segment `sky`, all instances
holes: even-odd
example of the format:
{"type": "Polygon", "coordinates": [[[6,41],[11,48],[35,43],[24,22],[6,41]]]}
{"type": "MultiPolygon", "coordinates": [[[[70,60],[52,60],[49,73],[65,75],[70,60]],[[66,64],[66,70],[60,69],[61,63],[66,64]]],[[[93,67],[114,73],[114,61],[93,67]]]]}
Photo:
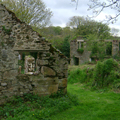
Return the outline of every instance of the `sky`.
{"type": "MultiPolygon", "coordinates": [[[[65,27],[67,23],[68,23],[70,18],[74,16],[85,16],[83,17],[91,16],[89,17],[93,16],[93,12],[92,11],[88,11],[89,6],[87,5],[90,4],[90,0],[79,0],[78,5],[76,10],[76,3],[74,2],[70,2],[73,0],[41,0],[45,3],[46,7],[50,9],[53,13],[53,15],[51,19],[51,22],[53,26],[58,26],[65,27]]],[[[107,9],[98,16],[94,18],[93,19],[97,21],[101,21],[105,19],[105,15],[110,15],[108,14],[115,15],[115,12],[110,9],[107,9]]],[[[119,29],[120,29],[119,26],[120,28],[120,20],[118,20],[115,24],[111,24],[109,25],[112,29],[113,27],[119,29]]],[[[120,33],[119,34],[120,36],[120,33]]]]}

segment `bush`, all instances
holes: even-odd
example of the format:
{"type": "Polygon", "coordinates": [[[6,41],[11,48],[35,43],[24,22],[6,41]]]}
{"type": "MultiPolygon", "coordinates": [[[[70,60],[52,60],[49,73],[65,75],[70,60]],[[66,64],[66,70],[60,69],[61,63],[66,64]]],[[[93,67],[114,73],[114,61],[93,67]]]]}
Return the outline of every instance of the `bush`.
{"type": "Polygon", "coordinates": [[[82,47],[81,49],[77,49],[77,53],[78,51],[81,55],[84,51],[84,49],[82,47]]]}
{"type": "MultiPolygon", "coordinates": [[[[82,82],[80,83],[88,82],[88,79],[89,75],[87,74],[87,70],[86,69],[82,70],[80,69],[75,70],[71,71],[69,76],[68,77],[68,83],[72,84],[75,83],[82,82]]],[[[89,73],[90,73],[90,72],[89,71],[89,73]]]]}
{"type": "Polygon", "coordinates": [[[114,88],[120,88],[120,74],[119,67],[120,69],[118,62],[111,58],[112,59],[108,59],[102,62],[98,61],[95,67],[95,68],[90,69],[90,68],[83,69],[79,69],[73,70],[69,73],[68,79],[68,83],[70,83],[71,84],[80,82],[81,83],[87,83],[87,85],[92,86],[92,89],[97,89],[106,87],[110,86],[114,88]]]}
{"type": "Polygon", "coordinates": [[[117,72],[116,72],[118,69],[118,63],[113,59],[109,59],[107,60],[103,61],[105,62],[98,62],[95,69],[93,79],[94,79],[93,86],[96,86],[100,88],[102,87],[109,86],[112,82],[113,84],[114,80],[118,79],[119,76],[117,72]]]}

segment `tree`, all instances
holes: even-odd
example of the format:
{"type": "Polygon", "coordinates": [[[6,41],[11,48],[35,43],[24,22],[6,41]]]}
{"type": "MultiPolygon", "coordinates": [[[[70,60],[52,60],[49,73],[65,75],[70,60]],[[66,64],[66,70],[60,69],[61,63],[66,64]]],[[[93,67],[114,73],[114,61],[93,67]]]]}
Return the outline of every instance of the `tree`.
{"type": "Polygon", "coordinates": [[[69,43],[70,36],[66,36],[68,37],[65,37],[61,45],[58,46],[59,50],[66,56],[69,58],[70,56],[70,41],[69,43]]]}
{"type": "Polygon", "coordinates": [[[55,28],[54,26],[54,31],[56,35],[61,35],[62,33],[62,28],[60,26],[56,26],[55,28]]]}
{"type": "Polygon", "coordinates": [[[77,36],[78,35],[79,35],[87,38],[92,35],[93,37],[93,35],[96,36],[96,39],[107,39],[110,35],[110,29],[107,24],[103,24],[102,22],[97,22],[88,18],[83,17],[79,16],[73,16],[68,23],[68,26],[72,27],[75,31],[77,36]]]}
{"type": "Polygon", "coordinates": [[[73,28],[72,30],[71,28],[66,26],[66,28],[65,26],[62,30],[62,36],[67,37],[65,36],[70,36],[70,38],[73,38],[74,34],[73,28]]]}
{"type": "Polygon", "coordinates": [[[112,36],[117,36],[120,30],[115,28],[111,28],[111,32],[112,36]]]}
{"type": "Polygon", "coordinates": [[[95,15],[96,17],[98,15],[103,11],[108,8],[109,8],[117,13],[115,14],[117,15],[113,16],[111,15],[107,16],[107,21],[112,22],[112,23],[116,22],[117,19],[120,15],[120,1],[118,0],[103,0],[105,1],[101,0],[90,0],[91,4],[89,4],[89,10],[93,10],[93,12],[95,15]]]}
{"type": "MultiPolygon", "coordinates": [[[[118,0],[91,0],[89,1],[92,3],[88,4],[89,8],[88,10],[93,10],[94,16],[92,17],[96,17],[97,16],[106,9],[109,8],[115,12],[117,13],[113,16],[112,15],[108,15],[106,16],[107,20],[105,21],[113,23],[117,21],[117,19],[120,15],[120,1],[118,0]]],[[[72,2],[76,2],[76,8],[77,10],[79,0],[71,0],[72,2]]]]}
{"type": "Polygon", "coordinates": [[[20,20],[27,23],[28,24],[33,25],[31,26],[42,27],[48,25],[50,23],[50,19],[52,15],[52,12],[48,9],[47,9],[45,5],[42,1],[43,0],[1,0],[4,5],[9,9],[13,11],[20,20]]]}

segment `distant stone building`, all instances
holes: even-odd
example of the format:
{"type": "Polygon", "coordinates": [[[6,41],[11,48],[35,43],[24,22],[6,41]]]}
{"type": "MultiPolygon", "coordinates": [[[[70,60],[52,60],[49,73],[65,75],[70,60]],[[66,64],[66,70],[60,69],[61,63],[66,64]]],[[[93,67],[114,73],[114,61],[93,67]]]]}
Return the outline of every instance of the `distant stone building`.
{"type": "MultiPolygon", "coordinates": [[[[92,58],[91,55],[91,51],[88,51],[87,47],[87,43],[83,38],[79,37],[76,39],[71,41],[70,44],[70,64],[73,65],[77,65],[82,64],[89,61],[91,62],[92,58]]],[[[112,46],[111,49],[111,56],[114,56],[118,54],[120,50],[120,40],[104,40],[104,42],[110,42],[111,46],[112,46]]],[[[107,49],[106,50],[107,52],[107,49]]]]}
{"type": "Polygon", "coordinates": [[[66,57],[56,49],[47,41],[40,34],[33,30],[31,26],[26,24],[27,23],[22,22],[16,17],[14,13],[7,9],[4,5],[0,4],[0,104],[4,103],[7,100],[11,97],[15,95],[21,95],[21,96],[26,93],[32,93],[40,95],[38,96],[45,95],[49,95],[58,91],[61,90],[66,93],[67,89],[67,79],[68,61],[66,57]],[[21,59],[20,54],[24,53],[23,52],[27,53],[27,57],[25,57],[25,74],[21,74],[21,68],[18,64],[18,60],[21,59]],[[36,53],[38,58],[34,59],[34,57],[29,55],[30,51],[32,53],[36,53]],[[18,73],[18,69],[19,67],[19,71],[18,73]]]}

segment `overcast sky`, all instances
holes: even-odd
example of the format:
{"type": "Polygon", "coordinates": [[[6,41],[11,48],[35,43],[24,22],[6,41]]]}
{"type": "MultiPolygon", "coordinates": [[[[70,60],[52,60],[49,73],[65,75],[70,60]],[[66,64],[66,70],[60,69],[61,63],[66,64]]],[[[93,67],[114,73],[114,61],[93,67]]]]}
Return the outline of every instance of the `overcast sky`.
{"type": "MultiPolygon", "coordinates": [[[[88,11],[88,4],[90,4],[90,1],[88,0],[79,0],[78,6],[76,11],[76,4],[75,2],[71,2],[71,0],[43,0],[43,1],[48,9],[49,7],[50,9],[53,13],[53,15],[51,19],[52,25],[54,26],[58,26],[65,27],[67,22],[69,21],[70,17],[77,16],[92,16],[92,11],[88,11]]],[[[115,12],[114,12],[109,9],[107,9],[107,10],[103,12],[96,18],[94,18],[95,20],[100,21],[105,19],[105,15],[110,13],[111,15],[115,15],[115,12]]],[[[119,28],[120,24],[120,20],[118,20],[115,24],[111,24],[108,26],[112,27],[120,29],[119,28]]]]}

